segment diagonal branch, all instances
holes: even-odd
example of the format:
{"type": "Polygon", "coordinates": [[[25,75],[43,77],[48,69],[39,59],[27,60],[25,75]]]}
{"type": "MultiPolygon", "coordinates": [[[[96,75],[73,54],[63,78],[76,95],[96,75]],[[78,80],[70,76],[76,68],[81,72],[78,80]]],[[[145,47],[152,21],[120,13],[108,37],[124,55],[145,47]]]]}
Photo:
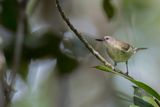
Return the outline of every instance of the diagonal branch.
{"type": "Polygon", "coordinates": [[[114,66],[113,66],[100,55],[88,42],[81,34],[81,33],[78,32],[74,27],[69,20],[69,19],[65,14],[60,5],[58,0],[56,0],[56,5],[58,9],[61,16],[66,23],[69,27],[74,33],[81,41],[82,43],[83,41],[83,45],[84,44],[86,48],[88,48],[89,51],[98,59],[105,65],[110,68],[112,68],[112,70],[114,70],[114,66]]]}
{"type": "Polygon", "coordinates": [[[113,71],[114,72],[119,74],[119,73],[123,75],[128,77],[129,78],[133,78],[131,76],[124,74],[121,70],[117,69],[111,64],[102,57],[99,53],[99,52],[96,51],[89,43],[81,34],[82,33],[79,33],[77,29],[73,26],[69,20],[69,19],[65,14],[60,5],[58,0],[56,0],[56,5],[61,16],[66,23],[69,27],[80,40],[91,53],[100,61],[107,67],[113,71]]]}
{"type": "Polygon", "coordinates": [[[103,71],[109,72],[120,75],[121,76],[135,84],[139,87],[143,89],[158,100],[158,101],[160,100],[160,96],[158,92],[157,92],[149,86],[146,84],[142,82],[136,80],[130,76],[123,73],[122,72],[121,70],[116,69],[99,54],[88,42],[74,27],[70,22],[68,18],[68,16],[67,18],[64,12],[59,4],[59,2],[60,1],[56,0],[56,5],[59,11],[59,12],[63,19],[69,27],[74,33],[88,49],[94,56],[102,62],[105,66],[98,66],[94,68],[96,68],[103,71]]]}

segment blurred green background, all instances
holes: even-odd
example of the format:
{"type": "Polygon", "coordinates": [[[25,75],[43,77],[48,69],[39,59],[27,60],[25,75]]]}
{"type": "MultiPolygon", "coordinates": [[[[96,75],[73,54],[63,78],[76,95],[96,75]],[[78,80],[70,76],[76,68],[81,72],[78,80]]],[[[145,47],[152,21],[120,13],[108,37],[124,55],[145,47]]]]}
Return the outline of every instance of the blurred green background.
{"type": "MultiPolygon", "coordinates": [[[[15,93],[12,100],[12,107],[90,107],[127,107],[132,104],[133,84],[122,78],[111,74],[99,71],[91,67],[100,64],[100,63],[84,46],[74,34],[69,29],[62,19],[55,5],[55,0],[0,0],[0,47],[2,52],[3,50],[7,64],[7,71],[10,72],[16,70],[17,72],[15,86],[15,93]]],[[[160,59],[160,10],[160,0],[60,0],[62,7],[72,23],[78,31],[84,33],[84,37],[105,57],[109,60],[103,47],[102,44],[96,43],[93,39],[109,35],[122,40],[124,40],[137,47],[147,47],[148,50],[138,53],[129,60],[129,74],[136,79],[150,85],[152,87],[160,93],[159,79],[160,59]]],[[[125,66],[123,63],[117,66],[125,72],[125,66]]]]}

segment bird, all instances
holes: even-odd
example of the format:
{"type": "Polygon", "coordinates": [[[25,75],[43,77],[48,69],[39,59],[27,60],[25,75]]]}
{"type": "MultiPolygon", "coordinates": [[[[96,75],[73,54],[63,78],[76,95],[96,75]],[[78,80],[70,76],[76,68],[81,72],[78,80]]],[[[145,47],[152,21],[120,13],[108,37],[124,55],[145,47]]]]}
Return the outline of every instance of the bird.
{"type": "Polygon", "coordinates": [[[117,63],[121,62],[125,62],[126,66],[126,70],[127,70],[126,74],[128,75],[129,71],[128,70],[128,61],[131,57],[133,55],[137,53],[138,51],[147,49],[149,48],[137,48],[133,46],[128,43],[117,39],[110,36],[105,36],[102,38],[96,39],[96,41],[103,42],[103,43],[107,50],[107,52],[109,56],[113,61],[114,63],[114,67],[118,66],[117,65],[117,63]]]}

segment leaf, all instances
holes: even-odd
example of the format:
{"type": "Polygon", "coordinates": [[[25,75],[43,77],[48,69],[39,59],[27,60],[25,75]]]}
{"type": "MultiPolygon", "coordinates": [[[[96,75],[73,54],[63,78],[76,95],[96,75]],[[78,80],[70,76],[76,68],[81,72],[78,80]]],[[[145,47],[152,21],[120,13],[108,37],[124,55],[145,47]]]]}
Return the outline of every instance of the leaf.
{"type": "Polygon", "coordinates": [[[155,107],[153,105],[147,102],[140,98],[136,96],[134,96],[134,104],[141,107],[155,107]]]}
{"type": "Polygon", "coordinates": [[[123,73],[119,70],[114,71],[110,68],[109,68],[106,66],[100,66],[102,65],[94,67],[96,68],[103,71],[108,72],[110,72],[121,76],[130,81],[139,87],[143,89],[151,95],[158,99],[159,101],[160,99],[160,95],[153,89],[149,86],[142,82],[136,80],[131,77],[130,76],[123,73]]]}
{"type": "Polygon", "coordinates": [[[136,86],[133,86],[134,90],[134,95],[139,97],[142,98],[145,96],[151,97],[153,97],[141,88],[136,86]]]}
{"type": "Polygon", "coordinates": [[[129,80],[134,83],[138,86],[140,87],[150,94],[155,97],[159,100],[160,100],[160,95],[153,89],[144,83],[141,82],[133,79],[129,80]]]}
{"type": "Polygon", "coordinates": [[[105,10],[106,14],[109,19],[113,18],[115,12],[114,9],[113,5],[111,4],[111,0],[103,0],[103,9],[105,10]]]}
{"type": "Polygon", "coordinates": [[[155,107],[160,107],[158,105],[153,98],[146,96],[145,97],[144,95],[143,100],[151,104],[155,107]]]}
{"type": "Polygon", "coordinates": [[[159,107],[157,103],[153,97],[152,96],[142,89],[136,86],[133,86],[134,90],[134,96],[136,96],[151,104],[155,107],[159,107]]]}

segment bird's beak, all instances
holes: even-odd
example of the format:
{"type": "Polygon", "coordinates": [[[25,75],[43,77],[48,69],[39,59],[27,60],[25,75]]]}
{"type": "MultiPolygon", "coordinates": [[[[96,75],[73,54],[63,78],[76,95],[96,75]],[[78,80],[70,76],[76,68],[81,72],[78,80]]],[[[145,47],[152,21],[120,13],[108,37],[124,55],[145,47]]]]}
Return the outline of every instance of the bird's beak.
{"type": "Polygon", "coordinates": [[[104,41],[104,38],[100,38],[102,39],[94,39],[97,41],[104,41]]]}

